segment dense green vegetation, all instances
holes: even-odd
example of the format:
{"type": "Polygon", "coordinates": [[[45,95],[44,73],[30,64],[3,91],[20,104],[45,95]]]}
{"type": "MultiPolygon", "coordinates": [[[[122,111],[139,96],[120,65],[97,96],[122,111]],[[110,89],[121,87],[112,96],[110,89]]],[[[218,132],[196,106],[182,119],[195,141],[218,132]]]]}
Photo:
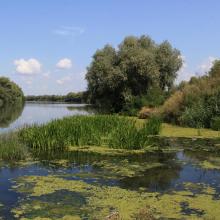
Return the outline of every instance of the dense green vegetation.
{"type": "Polygon", "coordinates": [[[141,126],[137,126],[135,119],[117,116],[98,115],[96,116],[79,116],[69,117],[59,120],[55,120],[45,125],[37,125],[23,129],[19,132],[19,136],[22,142],[32,149],[47,150],[63,149],[69,146],[86,146],[90,145],[95,146],[106,146],[111,148],[130,149],[140,149],[149,145],[148,138],[149,135],[156,135],[160,132],[161,122],[158,118],[152,118],[141,126]]]}
{"type": "Polygon", "coordinates": [[[56,102],[64,102],[81,103],[86,103],[87,101],[87,93],[85,92],[81,92],[73,93],[75,92],[71,92],[66,95],[41,95],[37,96],[31,95],[25,97],[25,100],[28,101],[39,101],[56,102]]]}
{"type": "Polygon", "coordinates": [[[0,107],[7,105],[14,104],[16,102],[23,102],[24,98],[23,92],[22,91],[20,87],[13,82],[8,79],[9,78],[4,77],[0,77],[0,107]]]}
{"type": "Polygon", "coordinates": [[[194,77],[188,82],[182,82],[178,87],[176,91],[164,104],[162,108],[162,112],[166,121],[175,123],[184,126],[194,127],[201,128],[203,127],[208,128],[212,128],[216,130],[220,130],[220,61],[216,61],[208,74],[204,76],[196,78],[194,77]]]}
{"type": "Polygon", "coordinates": [[[171,46],[169,42],[166,41],[160,44],[156,44],[149,36],[142,36],[139,38],[131,36],[125,38],[121,44],[116,49],[109,45],[106,45],[103,49],[99,50],[94,54],[92,62],[88,68],[86,78],[88,82],[88,97],[91,103],[106,108],[111,112],[128,112],[132,114],[143,105],[151,105],[156,106],[162,104],[165,98],[173,86],[178,71],[182,65],[182,59],[179,51],[171,46]]]}
{"type": "Polygon", "coordinates": [[[27,155],[28,153],[25,145],[21,143],[18,139],[18,137],[17,133],[10,133],[8,134],[0,135],[0,159],[2,160],[15,161],[25,159],[27,159],[27,155]]]}
{"type": "Polygon", "coordinates": [[[70,146],[80,147],[81,146],[95,146],[122,149],[143,149],[149,145],[149,136],[159,134],[161,127],[161,122],[159,118],[154,117],[146,122],[139,124],[136,119],[118,116],[96,115],[98,116],[77,116],[67,117],[63,119],[51,121],[50,123],[42,125],[34,125],[30,127],[23,128],[17,131],[6,134],[2,134],[0,137],[0,159],[9,160],[15,160],[24,159],[27,155],[28,151],[32,151],[39,152],[46,151],[50,152],[58,150],[63,150],[70,146]]]}

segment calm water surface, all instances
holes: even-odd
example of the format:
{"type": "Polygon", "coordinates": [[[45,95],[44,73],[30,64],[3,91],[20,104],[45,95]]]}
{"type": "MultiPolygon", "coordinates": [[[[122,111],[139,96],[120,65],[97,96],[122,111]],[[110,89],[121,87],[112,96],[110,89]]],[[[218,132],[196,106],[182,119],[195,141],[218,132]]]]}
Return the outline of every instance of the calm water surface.
{"type": "Polygon", "coordinates": [[[28,125],[36,123],[45,123],[53,119],[60,118],[67,116],[74,115],[84,115],[91,114],[92,110],[86,105],[82,104],[66,104],[58,103],[60,104],[54,103],[34,103],[28,102],[23,106],[11,106],[2,110],[0,113],[0,132],[4,132],[7,131],[24,126],[24,125],[28,125]]]}
{"type": "MultiPolygon", "coordinates": [[[[80,153],[66,153],[54,155],[50,158],[50,156],[43,154],[38,156],[39,161],[33,164],[20,166],[3,165],[0,169],[0,204],[3,204],[0,208],[0,216],[4,219],[17,219],[11,211],[15,208],[21,207],[26,211],[21,216],[31,219],[38,216],[48,216],[55,215],[48,212],[47,208],[41,207],[41,210],[29,209],[25,209],[29,203],[35,205],[39,203],[49,204],[50,212],[56,207],[56,214],[57,218],[64,215],[61,210],[67,205],[71,205],[72,211],[83,219],[87,220],[91,218],[79,208],[86,204],[86,200],[83,195],[65,190],[61,190],[45,195],[38,197],[29,195],[28,191],[25,193],[18,192],[12,187],[17,185],[16,181],[23,177],[32,176],[42,177],[53,176],[56,178],[61,178],[68,181],[81,181],[92,186],[105,187],[119,187],[131,191],[135,191],[141,189],[147,192],[171,193],[174,191],[183,191],[185,183],[203,184],[216,190],[215,199],[219,199],[220,191],[220,171],[213,169],[204,169],[199,165],[202,160],[201,155],[194,152],[183,150],[173,153],[150,153],[141,156],[123,157],[118,157],[114,158],[107,156],[104,157],[99,155],[80,153]],[[125,167],[128,165],[137,167],[137,165],[143,167],[148,165],[146,164],[160,163],[162,166],[144,169],[132,175],[129,175],[123,172],[119,172],[122,168],[122,161],[125,167]],[[67,160],[68,164],[62,165],[55,162],[61,160],[67,160]],[[100,165],[103,161],[106,166],[100,165]],[[116,173],[115,166],[119,170],[116,173]]],[[[27,183],[25,186],[26,190],[33,187],[27,183]]]]}

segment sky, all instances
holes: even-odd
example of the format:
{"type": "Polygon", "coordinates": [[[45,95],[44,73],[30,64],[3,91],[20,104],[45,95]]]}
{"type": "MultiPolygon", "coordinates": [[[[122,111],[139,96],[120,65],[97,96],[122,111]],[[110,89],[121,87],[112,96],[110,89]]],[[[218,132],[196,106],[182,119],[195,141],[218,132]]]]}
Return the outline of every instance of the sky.
{"type": "Polygon", "coordinates": [[[167,40],[176,48],[180,50],[184,61],[184,65],[178,74],[177,83],[183,80],[188,80],[192,76],[203,75],[209,70],[214,60],[220,58],[220,33],[219,29],[220,17],[220,0],[103,0],[82,0],[78,1],[72,0],[0,0],[0,76],[5,76],[16,82],[23,90],[26,95],[61,94],[65,94],[71,91],[77,92],[85,90],[87,85],[85,79],[86,69],[89,65],[96,50],[103,47],[107,42],[115,47],[127,36],[132,35],[137,36],[148,35],[158,43],[167,40]]]}

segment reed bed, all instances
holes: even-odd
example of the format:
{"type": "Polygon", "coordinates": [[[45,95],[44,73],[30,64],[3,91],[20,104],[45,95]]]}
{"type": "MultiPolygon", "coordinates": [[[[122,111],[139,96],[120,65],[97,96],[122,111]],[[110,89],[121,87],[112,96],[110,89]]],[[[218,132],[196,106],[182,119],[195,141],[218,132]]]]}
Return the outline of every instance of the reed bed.
{"type": "Polygon", "coordinates": [[[105,146],[113,148],[132,149],[140,149],[145,147],[148,143],[148,135],[155,135],[159,133],[161,125],[161,121],[155,118],[150,119],[140,127],[136,126],[136,120],[127,117],[108,115],[96,115],[94,116],[74,116],[52,121],[44,125],[33,125],[33,126],[21,129],[19,133],[20,140],[29,147],[36,150],[50,150],[63,149],[68,146],[105,146]]]}
{"type": "Polygon", "coordinates": [[[20,142],[16,133],[7,133],[9,134],[0,135],[0,159],[2,160],[9,161],[13,161],[22,160],[26,158],[28,154],[28,152],[26,146],[20,142]]]}

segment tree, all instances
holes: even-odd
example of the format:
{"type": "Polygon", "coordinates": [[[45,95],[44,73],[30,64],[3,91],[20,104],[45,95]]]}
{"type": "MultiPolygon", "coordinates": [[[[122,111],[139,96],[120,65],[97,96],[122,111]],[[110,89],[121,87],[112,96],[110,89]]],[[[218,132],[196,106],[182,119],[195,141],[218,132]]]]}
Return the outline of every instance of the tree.
{"type": "Polygon", "coordinates": [[[88,83],[88,91],[90,102],[99,106],[109,108],[109,110],[118,112],[122,110],[124,106],[133,101],[137,102],[137,98],[145,96],[151,88],[157,88],[165,93],[166,87],[171,88],[179,70],[182,64],[180,53],[178,50],[172,48],[168,42],[165,42],[158,46],[150,37],[146,36],[137,37],[129,36],[124,39],[117,49],[114,49],[111,45],[106,45],[102,50],[97,50],[89,67],[86,75],[86,79],[88,83]]]}
{"type": "Polygon", "coordinates": [[[93,57],[93,61],[88,69],[88,74],[87,72],[86,78],[88,82],[88,90],[90,101],[95,104],[99,106],[103,106],[108,107],[114,106],[115,109],[119,109],[121,94],[123,85],[126,80],[126,75],[123,74],[120,69],[117,65],[117,55],[115,49],[110,46],[111,45],[106,45],[102,50],[98,50],[93,57]]]}
{"type": "Polygon", "coordinates": [[[217,61],[214,61],[213,65],[209,73],[210,76],[216,77],[220,76],[220,60],[215,60],[217,61]]]}
{"type": "Polygon", "coordinates": [[[20,87],[13,82],[8,79],[9,78],[4,77],[0,77],[0,107],[7,104],[13,104],[18,101],[22,101],[24,100],[24,96],[22,91],[20,87]]]}
{"type": "Polygon", "coordinates": [[[169,91],[173,86],[174,80],[176,79],[177,75],[177,71],[181,68],[182,64],[182,61],[180,53],[177,49],[173,49],[171,45],[168,41],[164,41],[163,43],[158,46],[156,53],[156,60],[157,64],[159,67],[160,77],[159,75],[160,88],[165,91],[166,87],[169,91]]]}

